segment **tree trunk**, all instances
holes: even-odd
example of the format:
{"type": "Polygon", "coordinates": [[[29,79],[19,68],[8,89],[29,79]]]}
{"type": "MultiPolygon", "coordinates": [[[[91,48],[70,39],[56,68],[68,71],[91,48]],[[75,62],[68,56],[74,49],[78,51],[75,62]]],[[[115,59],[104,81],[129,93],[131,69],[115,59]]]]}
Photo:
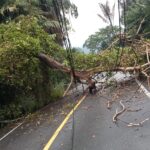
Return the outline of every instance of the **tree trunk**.
{"type": "MultiPolygon", "coordinates": [[[[79,79],[81,79],[88,80],[90,76],[94,75],[94,74],[103,72],[112,71],[130,72],[136,71],[137,72],[141,71],[142,69],[143,68],[148,66],[149,64],[150,66],[150,63],[147,63],[141,66],[129,67],[119,67],[108,69],[103,69],[100,67],[99,66],[91,69],[89,69],[85,71],[76,71],[75,69],[75,76],[79,79]]],[[[66,67],[59,62],[53,59],[53,58],[46,55],[42,53],[40,53],[38,57],[39,59],[50,67],[54,69],[57,69],[61,71],[66,73],[71,74],[71,69],[67,67],[66,67]]]]}

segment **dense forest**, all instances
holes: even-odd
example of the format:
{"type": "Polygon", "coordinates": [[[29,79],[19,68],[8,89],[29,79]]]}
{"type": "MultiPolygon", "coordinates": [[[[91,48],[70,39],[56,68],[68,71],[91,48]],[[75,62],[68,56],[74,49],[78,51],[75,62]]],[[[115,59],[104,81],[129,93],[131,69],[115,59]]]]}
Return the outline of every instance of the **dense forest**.
{"type": "MultiPolygon", "coordinates": [[[[67,55],[67,50],[65,47],[67,31],[71,28],[69,21],[64,15],[71,14],[72,17],[77,18],[78,14],[77,6],[73,4],[68,0],[1,0],[0,3],[0,78],[0,121],[14,119],[36,110],[51,102],[56,100],[62,96],[66,87],[70,80],[70,71],[66,71],[71,66],[67,55]],[[53,65],[47,65],[45,62],[53,58],[53,65]],[[47,60],[39,59],[39,54],[43,54],[47,60]],[[65,32],[64,29],[64,25],[66,25],[65,32]]],[[[86,79],[91,75],[98,72],[105,71],[118,70],[122,67],[131,67],[130,72],[135,70],[131,68],[136,66],[140,70],[139,66],[145,64],[147,61],[147,56],[144,50],[149,48],[150,28],[149,24],[150,22],[150,0],[121,0],[118,5],[120,26],[113,26],[114,10],[114,6],[110,8],[108,1],[104,4],[99,4],[103,15],[98,14],[102,21],[106,22],[107,26],[105,28],[101,28],[86,40],[84,46],[90,49],[90,53],[86,54],[75,48],[71,49],[73,55],[75,74],[78,78],[86,79]]]]}
{"type": "MultiPolygon", "coordinates": [[[[67,63],[66,58],[67,57],[65,51],[63,47],[64,38],[62,32],[62,28],[59,22],[58,14],[59,14],[62,8],[61,6],[62,4],[66,14],[70,12],[73,17],[77,17],[77,9],[75,5],[70,3],[68,0],[63,1],[63,4],[59,1],[45,0],[5,0],[0,2],[0,68],[0,120],[7,120],[16,118],[21,116],[27,113],[34,111],[43,106],[57,99],[63,95],[65,85],[67,84],[69,79],[67,75],[59,71],[48,68],[43,62],[38,59],[38,54],[41,52],[50,56],[62,63],[67,63]]],[[[69,29],[69,22],[67,26],[69,29]]]]}

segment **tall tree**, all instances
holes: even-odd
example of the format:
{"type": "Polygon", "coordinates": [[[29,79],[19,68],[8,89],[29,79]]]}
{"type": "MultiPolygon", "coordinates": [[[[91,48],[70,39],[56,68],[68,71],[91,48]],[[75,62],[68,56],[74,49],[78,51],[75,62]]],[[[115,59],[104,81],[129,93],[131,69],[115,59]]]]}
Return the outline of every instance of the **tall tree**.
{"type": "MultiPolygon", "coordinates": [[[[86,41],[85,42],[83,46],[88,48],[90,51],[90,52],[94,53],[98,52],[102,50],[105,50],[111,43],[115,37],[114,34],[113,34],[110,26],[108,26],[105,28],[99,29],[99,31],[95,32],[95,34],[90,35],[86,41]]],[[[117,33],[119,30],[117,26],[114,26],[113,29],[115,34],[117,34],[117,33]]]]}

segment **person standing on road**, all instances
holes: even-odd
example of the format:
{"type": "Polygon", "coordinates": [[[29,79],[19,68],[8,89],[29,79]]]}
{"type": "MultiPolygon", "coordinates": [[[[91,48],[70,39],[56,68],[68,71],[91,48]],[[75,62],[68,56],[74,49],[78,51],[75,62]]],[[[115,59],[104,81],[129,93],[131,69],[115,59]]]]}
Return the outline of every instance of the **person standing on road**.
{"type": "Polygon", "coordinates": [[[96,91],[96,81],[90,77],[89,77],[87,81],[88,85],[89,91],[90,94],[94,94],[96,91]]]}

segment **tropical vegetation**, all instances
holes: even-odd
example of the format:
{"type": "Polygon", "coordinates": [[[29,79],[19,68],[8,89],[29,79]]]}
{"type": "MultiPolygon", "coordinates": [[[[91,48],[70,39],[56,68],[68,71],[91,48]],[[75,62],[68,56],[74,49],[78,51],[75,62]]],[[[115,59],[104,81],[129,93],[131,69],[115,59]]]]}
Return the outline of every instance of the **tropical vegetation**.
{"type": "MultiPolygon", "coordinates": [[[[0,121],[14,119],[36,110],[51,102],[60,98],[63,94],[64,90],[70,79],[71,72],[69,59],[68,59],[68,49],[63,48],[66,42],[66,31],[71,28],[69,21],[64,15],[63,13],[72,15],[75,19],[78,15],[77,7],[68,0],[1,0],[0,3],[0,79],[0,121]],[[40,57],[38,56],[45,56],[45,60],[40,57]]],[[[75,72],[76,76],[81,79],[86,79],[91,75],[102,71],[125,70],[128,66],[130,71],[134,71],[136,69],[140,70],[144,63],[146,63],[149,56],[145,54],[145,49],[147,49],[149,42],[150,31],[149,22],[150,24],[149,0],[128,0],[119,2],[121,15],[120,16],[120,26],[114,26],[113,22],[115,5],[114,4],[111,10],[107,1],[106,4],[99,4],[103,14],[99,16],[101,20],[106,22],[107,26],[92,34],[85,42],[84,46],[90,49],[90,54],[85,54],[79,49],[74,48],[69,50],[72,52],[75,72]]]]}

